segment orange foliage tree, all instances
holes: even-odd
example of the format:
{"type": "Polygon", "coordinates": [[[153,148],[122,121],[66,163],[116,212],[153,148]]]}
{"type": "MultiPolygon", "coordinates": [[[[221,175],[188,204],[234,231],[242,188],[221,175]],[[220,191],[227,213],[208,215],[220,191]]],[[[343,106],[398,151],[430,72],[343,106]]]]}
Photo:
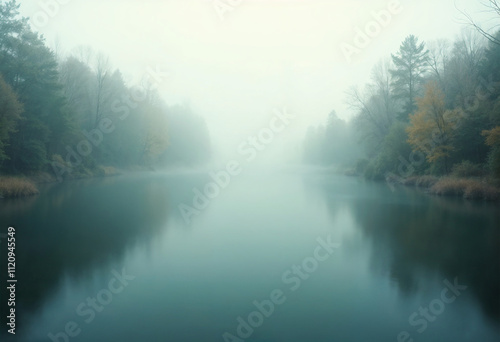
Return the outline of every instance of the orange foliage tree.
{"type": "Polygon", "coordinates": [[[424,153],[428,162],[435,165],[442,162],[446,173],[449,173],[449,158],[453,148],[451,139],[460,120],[465,115],[461,108],[450,110],[445,108],[445,95],[438,86],[436,82],[429,82],[425,88],[425,96],[416,100],[418,108],[416,113],[410,116],[410,123],[406,130],[408,134],[408,142],[414,151],[419,151],[424,153]]]}

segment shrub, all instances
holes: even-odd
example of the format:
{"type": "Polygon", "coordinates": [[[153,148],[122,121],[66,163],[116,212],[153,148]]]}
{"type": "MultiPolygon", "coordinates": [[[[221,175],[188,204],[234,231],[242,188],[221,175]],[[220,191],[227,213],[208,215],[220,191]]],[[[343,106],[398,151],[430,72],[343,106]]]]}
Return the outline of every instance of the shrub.
{"type": "Polygon", "coordinates": [[[419,176],[416,182],[416,186],[418,187],[427,188],[433,187],[432,186],[437,183],[438,179],[438,177],[433,176],[429,175],[419,176]]]}
{"type": "Polygon", "coordinates": [[[482,167],[469,161],[462,161],[461,163],[455,164],[452,168],[452,175],[456,177],[480,177],[484,175],[484,173],[482,167]]]}
{"type": "Polygon", "coordinates": [[[386,182],[390,183],[391,184],[402,184],[404,181],[404,179],[392,173],[387,173],[385,177],[386,182]]]}
{"type": "Polygon", "coordinates": [[[476,181],[472,181],[466,189],[464,194],[464,198],[469,199],[478,199],[491,200],[495,200],[499,199],[499,191],[490,185],[482,183],[476,181]]]}
{"type": "Polygon", "coordinates": [[[488,158],[488,166],[490,170],[491,173],[495,178],[500,179],[500,146],[495,146],[490,152],[488,158]]]}
{"type": "Polygon", "coordinates": [[[403,182],[404,185],[407,186],[415,186],[419,177],[417,176],[410,176],[406,178],[405,178],[403,182]]]}
{"type": "Polygon", "coordinates": [[[435,183],[432,187],[430,191],[435,194],[443,196],[463,196],[467,187],[468,180],[455,178],[451,178],[447,177],[448,178],[442,178],[435,183]]]}
{"type": "Polygon", "coordinates": [[[35,195],[39,193],[39,192],[34,183],[26,179],[17,177],[4,177],[0,179],[0,197],[6,198],[23,197],[35,195]]]}
{"type": "Polygon", "coordinates": [[[450,178],[443,178],[437,181],[431,189],[431,193],[444,196],[462,196],[467,199],[473,199],[496,200],[500,199],[500,191],[492,185],[482,182],[478,180],[453,178],[449,177],[450,178]]]}
{"type": "Polygon", "coordinates": [[[366,168],[364,172],[364,176],[366,179],[378,181],[386,179],[385,178],[384,174],[386,173],[381,169],[379,164],[378,159],[373,160],[370,161],[366,168]]]}

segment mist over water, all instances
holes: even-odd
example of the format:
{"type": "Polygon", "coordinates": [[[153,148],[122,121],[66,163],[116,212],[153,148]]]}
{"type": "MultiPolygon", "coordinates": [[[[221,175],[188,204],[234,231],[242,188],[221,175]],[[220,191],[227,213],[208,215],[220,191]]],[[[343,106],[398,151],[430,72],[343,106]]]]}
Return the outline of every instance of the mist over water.
{"type": "Polygon", "coordinates": [[[178,204],[187,201],[191,187],[200,187],[207,179],[202,175],[172,175],[161,173],[76,182],[51,187],[31,203],[14,203],[0,211],[1,218],[25,227],[16,237],[25,241],[23,248],[37,254],[37,263],[27,254],[18,259],[19,296],[23,312],[17,338],[24,341],[45,341],[49,332],[56,336],[68,322],[75,322],[82,331],[72,340],[89,341],[108,339],[130,341],[145,338],[151,341],[182,341],[194,339],[221,341],[225,332],[236,336],[240,317],[248,324],[248,316],[257,309],[254,302],[263,303],[271,298],[278,298],[272,313],[253,329],[247,340],[275,340],[358,341],[372,338],[392,340],[403,330],[424,341],[447,335],[445,341],[498,340],[498,251],[492,243],[497,238],[499,217],[495,205],[436,199],[423,194],[402,189],[392,192],[386,185],[370,183],[342,176],[332,177],[316,172],[249,172],[238,178],[187,226],[177,209],[178,204]],[[438,315],[439,305],[429,311],[433,319],[420,334],[423,316],[419,314],[410,325],[409,317],[421,307],[439,299],[446,285],[445,281],[467,287],[438,315]],[[86,302],[89,297],[97,298],[97,309],[86,302]],[[109,297],[105,294],[111,287],[121,289],[109,297]],[[126,279],[109,284],[117,273],[126,279]],[[280,296],[272,297],[275,290],[279,290],[280,296]],[[42,254],[41,248],[53,251],[42,254]]]}
{"type": "Polygon", "coordinates": [[[500,61],[499,2],[379,0],[372,1],[226,0],[86,0],[0,1],[0,275],[0,340],[8,342],[190,341],[221,342],[500,341],[500,61]]]}

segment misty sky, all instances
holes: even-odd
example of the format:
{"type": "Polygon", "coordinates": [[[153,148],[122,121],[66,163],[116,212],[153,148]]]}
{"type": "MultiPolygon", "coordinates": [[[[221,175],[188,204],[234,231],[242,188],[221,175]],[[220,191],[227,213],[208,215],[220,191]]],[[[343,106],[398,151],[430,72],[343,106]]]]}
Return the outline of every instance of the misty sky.
{"type": "Polygon", "coordinates": [[[214,143],[225,148],[224,153],[230,154],[243,139],[267,126],[275,109],[286,107],[297,116],[293,123],[280,138],[281,143],[298,144],[298,139],[290,139],[301,137],[308,125],[324,122],[329,112],[335,109],[341,118],[349,118],[353,114],[344,102],[344,92],[352,85],[362,85],[367,82],[372,68],[377,62],[395,52],[407,34],[414,34],[426,42],[441,38],[455,38],[463,26],[463,18],[455,7],[466,11],[489,27],[479,1],[469,0],[400,0],[401,11],[391,17],[390,23],[371,39],[369,45],[353,56],[350,64],[340,49],[342,43],[353,44],[356,26],[361,29],[374,20],[373,13],[387,9],[391,1],[315,0],[246,0],[225,13],[223,21],[210,0],[27,0],[21,2],[21,15],[33,17],[34,29],[44,34],[50,47],[56,47],[59,55],[68,55],[79,45],[89,45],[109,56],[113,67],[121,69],[126,79],[131,81],[139,79],[150,68],[168,70],[170,75],[160,86],[161,94],[168,103],[187,103],[207,120],[214,143]],[[58,8],[46,4],[59,3],[58,8]]]}

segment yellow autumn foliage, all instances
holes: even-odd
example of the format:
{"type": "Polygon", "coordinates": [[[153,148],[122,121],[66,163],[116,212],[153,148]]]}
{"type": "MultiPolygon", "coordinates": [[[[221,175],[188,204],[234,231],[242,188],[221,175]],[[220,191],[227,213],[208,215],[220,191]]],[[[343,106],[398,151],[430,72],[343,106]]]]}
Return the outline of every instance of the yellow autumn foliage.
{"type": "Polygon", "coordinates": [[[482,131],[482,135],[486,137],[486,144],[489,146],[493,146],[500,145],[500,126],[496,126],[496,127],[490,130],[486,130],[482,131]]]}
{"type": "Polygon", "coordinates": [[[410,116],[410,124],[405,131],[408,133],[408,142],[414,151],[419,151],[424,153],[428,162],[433,163],[449,157],[452,150],[451,139],[459,121],[465,115],[461,109],[447,110],[445,104],[445,96],[438,86],[436,82],[431,82],[426,85],[424,97],[416,99],[418,108],[417,112],[410,116]]]}

